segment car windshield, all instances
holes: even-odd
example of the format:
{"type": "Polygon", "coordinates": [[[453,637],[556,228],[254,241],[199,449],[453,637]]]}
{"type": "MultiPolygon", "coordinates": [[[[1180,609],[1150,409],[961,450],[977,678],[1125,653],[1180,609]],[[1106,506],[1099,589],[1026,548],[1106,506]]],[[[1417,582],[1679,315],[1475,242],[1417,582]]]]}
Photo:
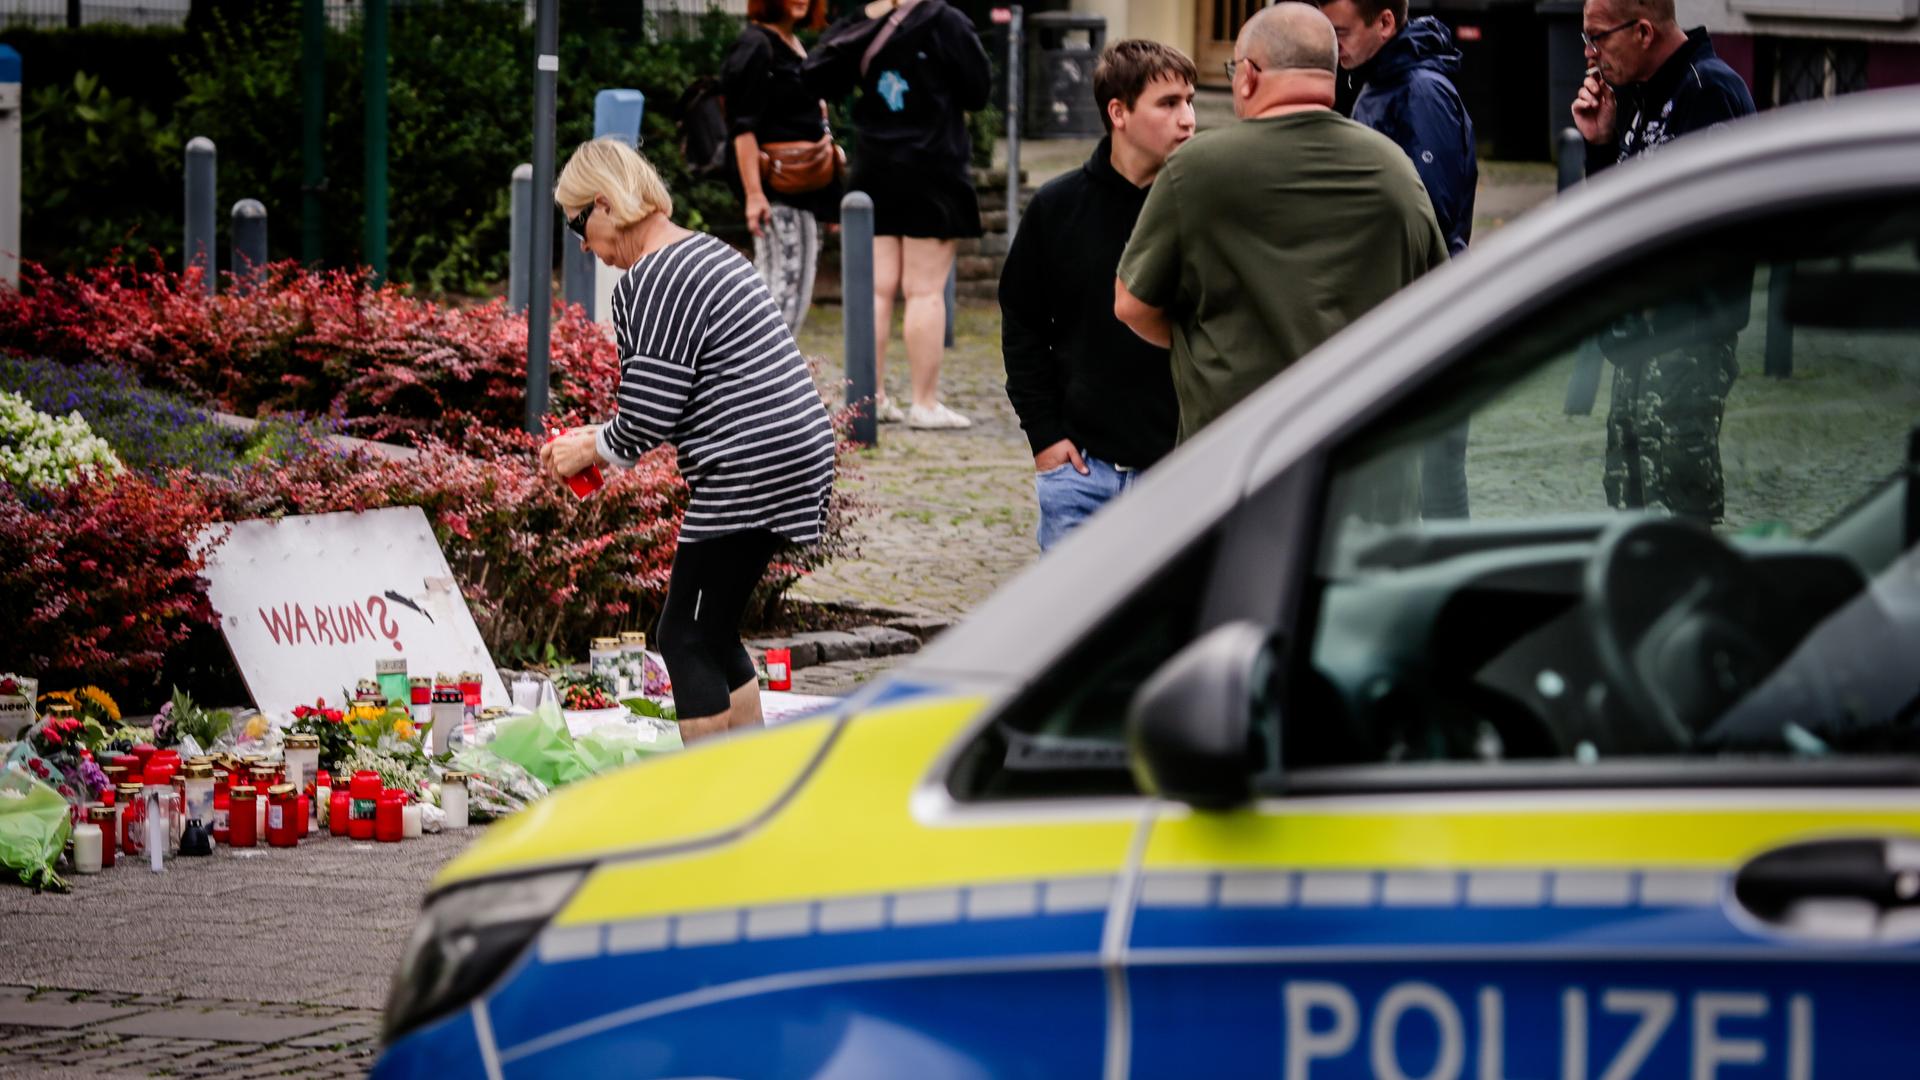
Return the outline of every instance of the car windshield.
{"type": "Polygon", "coordinates": [[[1335,458],[1320,553],[1312,638],[1298,681],[1301,702],[1338,718],[1287,738],[1294,764],[1724,755],[1829,757],[1859,752],[1920,749],[1920,675],[1909,661],[1920,641],[1920,490],[1908,491],[1920,440],[1920,210],[1909,199],[1799,212],[1671,243],[1493,339],[1335,458]]]}

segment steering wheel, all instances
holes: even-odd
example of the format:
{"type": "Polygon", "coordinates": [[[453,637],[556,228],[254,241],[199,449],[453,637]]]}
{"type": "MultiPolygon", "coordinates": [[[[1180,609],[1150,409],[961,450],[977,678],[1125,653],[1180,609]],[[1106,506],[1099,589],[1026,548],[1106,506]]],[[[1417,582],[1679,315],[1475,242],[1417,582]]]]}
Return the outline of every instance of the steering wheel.
{"type": "Polygon", "coordinates": [[[1609,691],[1637,732],[1632,749],[1657,752],[1686,749],[1725,711],[1760,683],[1787,655],[1764,620],[1781,609],[1771,585],[1743,557],[1696,523],[1665,517],[1632,516],[1610,525],[1600,536],[1584,579],[1584,609],[1600,672],[1609,691]]]}

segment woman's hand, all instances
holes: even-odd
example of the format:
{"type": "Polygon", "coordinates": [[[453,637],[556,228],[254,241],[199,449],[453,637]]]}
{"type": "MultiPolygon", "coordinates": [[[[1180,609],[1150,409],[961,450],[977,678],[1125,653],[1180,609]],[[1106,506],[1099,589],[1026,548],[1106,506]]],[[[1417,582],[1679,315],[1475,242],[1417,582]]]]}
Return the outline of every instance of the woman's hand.
{"type": "Polygon", "coordinates": [[[767,222],[771,216],[771,205],[762,191],[754,190],[746,193],[745,202],[745,211],[748,228],[753,236],[760,237],[767,222]]]}
{"type": "Polygon", "coordinates": [[[563,480],[593,465],[602,463],[596,444],[599,427],[595,426],[583,426],[570,429],[540,448],[540,465],[542,473],[557,480],[563,480]]]}

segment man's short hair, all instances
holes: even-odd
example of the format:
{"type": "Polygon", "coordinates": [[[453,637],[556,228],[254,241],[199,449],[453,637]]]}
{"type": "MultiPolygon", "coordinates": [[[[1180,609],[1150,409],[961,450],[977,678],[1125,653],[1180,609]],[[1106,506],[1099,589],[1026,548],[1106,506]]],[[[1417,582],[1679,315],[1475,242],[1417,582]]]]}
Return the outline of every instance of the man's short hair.
{"type": "Polygon", "coordinates": [[[1198,73],[1194,62],[1177,48],[1145,39],[1126,39],[1109,44],[1103,51],[1096,65],[1093,76],[1094,97],[1103,124],[1110,134],[1112,126],[1107,103],[1117,99],[1131,112],[1148,85],[1159,78],[1168,77],[1184,81],[1190,85],[1197,84],[1198,73]]]}
{"type": "Polygon", "coordinates": [[[1609,0],[1609,7],[1623,19],[1645,19],[1658,25],[1678,23],[1675,0],[1609,0]]]}
{"type": "Polygon", "coordinates": [[[1319,70],[1331,74],[1337,72],[1338,56],[1337,37],[1331,24],[1317,6],[1297,0],[1282,0],[1258,11],[1244,23],[1239,39],[1240,48],[1264,70],[1319,70]]]}
{"type": "MultiPolygon", "coordinates": [[[[1408,0],[1352,0],[1355,8],[1362,19],[1370,23],[1378,18],[1381,12],[1388,11],[1393,13],[1396,32],[1405,28],[1408,17],[1408,0]]],[[[1323,8],[1337,0],[1312,0],[1316,5],[1323,8]]]]}

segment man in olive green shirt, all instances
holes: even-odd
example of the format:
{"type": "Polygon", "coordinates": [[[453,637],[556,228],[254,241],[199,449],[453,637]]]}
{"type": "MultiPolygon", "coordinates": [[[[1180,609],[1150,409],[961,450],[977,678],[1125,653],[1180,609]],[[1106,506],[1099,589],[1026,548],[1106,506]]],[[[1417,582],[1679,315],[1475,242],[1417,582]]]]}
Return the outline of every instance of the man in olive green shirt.
{"type": "Polygon", "coordinates": [[[1259,11],[1244,25],[1229,69],[1238,123],[1194,137],[1168,160],[1144,205],[1117,272],[1115,315],[1148,342],[1171,347],[1181,441],[1187,439],[1282,370],[1405,285],[1446,259],[1448,249],[1421,181],[1406,154],[1390,139],[1332,111],[1337,53],[1334,29],[1316,6],[1288,1],[1259,11]]]}

